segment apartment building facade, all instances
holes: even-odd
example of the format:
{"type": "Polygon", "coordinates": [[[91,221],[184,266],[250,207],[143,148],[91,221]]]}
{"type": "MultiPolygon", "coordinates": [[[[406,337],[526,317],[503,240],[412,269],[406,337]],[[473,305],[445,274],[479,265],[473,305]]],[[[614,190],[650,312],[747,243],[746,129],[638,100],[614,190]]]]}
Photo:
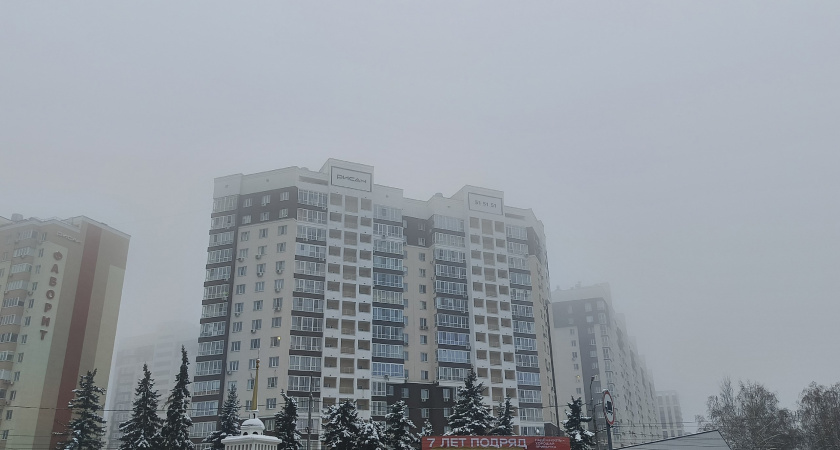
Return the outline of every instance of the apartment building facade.
{"type": "Polygon", "coordinates": [[[597,439],[606,445],[605,424],[601,403],[603,390],[609,390],[614,401],[615,425],[611,428],[613,444],[616,448],[652,441],[660,438],[656,393],[652,376],[628,331],[623,316],[615,312],[608,283],[589,286],[578,286],[565,290],[556,289],[552,293],[552,339],[556,364],[555,379],[558,396],[563,402],[567,402],[571,396],[583,398],[587,406],[587,413],[595,418],[590,427],[591,431],[599,430],[597,439]]]}
{"type": "Polygon", "coordinates": [[[657,391],[657,401],[661,431],[661,437],[664,439],[679,437],[685,435],[685,428],[680,403],[679,396],[676,391],[657,391]]]}
{"type": "Polygon", "coordinates": [[[71,416],[66,407],[78,385],[79,376],[97,368],[96,383],[104,387],[108,382],[130,237],[121,232],[85,217],[39,220],[14,214],[11,219],[0,219],[0,286],[4,295],[0,313],[0,448],[54,448],[63,438],[54,434],[63,431],[71,416]]]}
{"type": "MultiPolygon", "coordinates": [[[[345,400],[355,401],[361,417],[383,420],[388,406],[399,399],[408,402],[411,419],[419,427],[428,419],[439,434],[445,432],[446,418],[455,401],[456,390],[472,366],[485,384],[488,406],[510,396],[518,409],[517,426],[521,434],[543,434],[547,423],[558,423],[548,406],[554,404],[549,319],[548,267],[543,228],[532,211],[504,205],[503,192],[468,186],[449,198],[437,194],[427,201],[405,198],[401,189],[374,184],[372,166],[330,159],[318,172],[295,167],[248,175],[234,175],[216,179],[194,386],[193,436],[198,440],[212,432],[226,391],[236,384],[242,399],[250,399],[257,359],[261,362],[258,406],[269,429],[273,426],[271,417],[282,404],[281,390],[297,399],[302,419],[309,412],[309,395],[313,397],[312,447],[317,448],[321,409],[345,400]]],[[[307,420],[301,419],[298,430],[305,430],[307,420]]]]}
{"type": "Polygon", "coordinates": [[[152,332],[124,338],[117,344],[106,402],[106,448],[118,448],[121,443],[118,439],[124,434],[119,431],[120,424],[130,419],[133,407],[134,396],[138,381],[143,377],[143,365],[147,364],[155,383],[155,389],[160,394],[159,415],[165,419],[164,403],[175,384],[175,377],[179,373],[181,361],[181,347],[184,346],[190,356],[195,356],[198,346],[195,336],[198,330],[198,324],[174,320],[158,323],[152,332]]]}

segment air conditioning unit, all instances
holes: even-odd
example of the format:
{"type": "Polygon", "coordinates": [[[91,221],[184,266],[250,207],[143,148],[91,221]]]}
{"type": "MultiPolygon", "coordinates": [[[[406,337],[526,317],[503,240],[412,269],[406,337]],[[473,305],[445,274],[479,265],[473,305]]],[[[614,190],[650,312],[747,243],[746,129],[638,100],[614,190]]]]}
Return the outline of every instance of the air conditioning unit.
{"type": "Polygon", "coordinates": [[[237,317],[239,317],[241,314],[241,312],[236,312],[233,314],[237,317]]]}
{"type": "Polygon", "coordinates": [[[420,325],[420,330],[427,330],[428,328],[428,326],[426,325],[420,325]]]}
{"type": "Polygon", "coordinates": [[[277,293],[281,292],[281,289],[279,288],[275,288],[275,292],[277,293]]]}
{"type": "Polygon", "coordinates": [[[257,254],[255,255],[256,259],[261,259],[262,255],[263,254],[257,254]]]}
{"type": "Polygon", "coordinates": [[[274,309],[274,311],[280,311],[281,309],[281,307],[279,306],[275,306],[274,309]]]}
{"type": "Polygon", "coordinates": [[[471,349],[471,345],[470,344],[466,344],[465,346],[467,350],[470,350],[471,349]]]}
{"type": "Polygon", "coordinates": [[[284,272],[283,269],[277,269],[276,272],[278,274],[282,274],[284,272]]]}
{"type": "Polygon", "coordinates": [[[237,257],[237,261],[242,262],[244,261],[244,258],[243,257],[239,257],[238,259],[237,257]]]}
{"type": "Polygon", "coordinates": [[[232,375],[233,373],[233,371],[232,370],[228,370],[227,373],[228,375],[232,375]]]}
{"type": "Polygon", "coordinates": [[[257,276],[260,277],[262,277],[264,274],[264,272],[257,272],[257,276]]]}
{"type": "Polygon", "coordinates": [[[251,333],[254,334],[256,334],[257,330],[255,329],[251,329],[251,333]]]}
{"type": "Polygon", "coordinates": [[[28,295],[34,295],[34,291],[28,291],[28,295]]]}

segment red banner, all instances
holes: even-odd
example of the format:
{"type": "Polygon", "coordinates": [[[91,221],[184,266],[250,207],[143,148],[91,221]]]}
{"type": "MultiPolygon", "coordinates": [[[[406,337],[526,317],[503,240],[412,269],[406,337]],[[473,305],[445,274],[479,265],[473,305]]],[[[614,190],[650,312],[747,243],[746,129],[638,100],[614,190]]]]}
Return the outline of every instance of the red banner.
{"type": "Polygon", "coordinates": [[[512,436],[431,436],[422,438],[422,450],[442,449],[440,450],[454,449],[465,450],[495,448],[509,448],[527,450],[570,450],[569,437],[512,436]]]}

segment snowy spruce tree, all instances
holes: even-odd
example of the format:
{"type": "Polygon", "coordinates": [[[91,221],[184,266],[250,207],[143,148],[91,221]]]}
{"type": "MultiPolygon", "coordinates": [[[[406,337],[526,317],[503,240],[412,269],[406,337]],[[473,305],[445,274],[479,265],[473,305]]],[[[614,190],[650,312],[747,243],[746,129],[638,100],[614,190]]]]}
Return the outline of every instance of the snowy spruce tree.
{"type": "Polygon", "coordinates": [[[383,441],[383,431],[379,423],[371,421],[363,421],[360,426],[360,430],[358,446],[358,450],[388,450],[383,441]]]}
{"type": "Polygon", "coordinates": [[[274,436],[281,440],[278,446],[278,450],[301,450],[303,445],[300,440],[300,433],[296,431],[296,425],[298,418],[298,409],[297,402],[292,398],[283,393],[282,395],[285,401],[284,407],[275,414],[275,423],[274,436]]]}
{"type": "Polygon", "coordinates": [[[135,393],[131,418],[127,421],[120,424],[119,429],[123,434],[120,438],[119,450],[137,450],[142,449],[159,450],[163,449],[163,443],[161,432],[163,421],[158,415],[158,408],[160,395],[154,388],[154,381],[148,368],[147,364],[143,364],[143,377],[138,382],[135,393]]]}
{"type": "Polygon", "coordinates": [[[59,448],[66,450],[101,450],[104,446],[102,440],[105,430],[105,419],[99,414],[102,409],[100,402],[100,396],[105,394],[105,390],[95,385],[94,378],[97,372],[95,368],[93,372],[89,371],[84,375],[80,376],[79,388],[72,391],[75,395],[68,405],[72,415],[72,419],[67,425],[67,432],[68,440],[61,443],[59,448]]]}
{"type": "Polygon", "coordinates": [[[570,410],[565,412],[567,416],[567,420],[562,421],[566,435],[570,438],[571,450],[588,450],[592,448],[594,434],[584,428],[584,424],[592,421],[592,417],[582,416],[582,402],[580,397],[576,399],[572,397],[572,401],[566,404],[570,410]]]}
{"type": "Polygon", "coordinates": [[[421,430],[420,435],[421,439],[423,437],[430,436],[434,435],[434,431],[433,427],[431,423],[428,419],[426,419],[421,430]]]}
{"type": "Polygon", "coordinates": [[[189,432],[192,422],[189,414],[191,394],[188,387],[190,383],[188,370],[189,360],[185,349],[182,345],[182,361],[179,372],[176,376],[176,382],[168,398],[166,419],[162,431],[165,450],[194,450],[194,445],[189,438],[189,432]]]}
{"type": "Polygon", "coordinates": [[[221,441],[226,438],[232,436],[238,436],[240,433],[240,427],[239,416],[240,402],[238,398],[236,387],[234,385],[229,391],[221,412],[216,430],[204,439],[203,442],[212,444],[213,450],[223,450],[225,446],[221,441]]]}
{"type": "Polygon", "coordinates": [[[514,434],[513,423],[513,407],[510,400],[510,397],[505,397],[504,401],[500,402],[497,408],[497,416],[493,428],[490,433],[491,435],[506,436],[511,436],[514,434]]]}
{"type": "Polygon", "coordinates": [[[470,369],[464,387],[458,387],[458,399],[448,420],[448,424],[452,430],[445,434],[458,436],[469,435],[483,436],[488,435],[493,426],[494,418],[488,407],[484,405],[482,393],[486,389],[482,383],[477,383],[477,377],[474,369],[470,369]]]}
{"type": "Polygon", "coordinates": [[[386,448],[390,450],[414,450],[420,441],[419,439],[411,430],[416,427],[412,421],[408,419],[408,414],[406,404],[402,401],[398,401],[391,406],[390,411],[386,416],[386,427],[384,432],[383,439],[386,448]]]}
{"type": "Polygon", "coordinates": [[[324,447],[333,450],[355,450],[362,432],[361,428],[362,424],[358,416],[355,405],[351,401],[346,401],[338,405],[334,405],[329,407],[326,412],[324,418],[322,441],[324,447]]]}

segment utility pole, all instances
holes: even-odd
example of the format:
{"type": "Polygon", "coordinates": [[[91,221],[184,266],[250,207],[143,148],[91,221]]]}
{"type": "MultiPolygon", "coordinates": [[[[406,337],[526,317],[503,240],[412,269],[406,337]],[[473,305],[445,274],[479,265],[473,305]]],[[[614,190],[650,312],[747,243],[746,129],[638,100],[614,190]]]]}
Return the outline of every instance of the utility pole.
{"type": "Polygon", "coordinates": [[[592,407],[590,412],[591,414],[594,431],[594,438],[596,446],[596,450],[600,450],[599,441],[597,435],[598,431],[597,416],[597,412],[595,408],[595,399],[594,395],[592,391],[592,383],[595,381],[596,375],[592,375],[590,379],[589,390],[591,403],[592,407]]]}
{"type": "Polygon", "coordinates": [[[311,434],[312,428],[312,419],[313,397],[313,393],[312,389],[313,379],[311,375],[309,378],[309,394],[308,415],[306,431],[307,429],[307,435],[306,450],[310,450],[311,434]]]}

